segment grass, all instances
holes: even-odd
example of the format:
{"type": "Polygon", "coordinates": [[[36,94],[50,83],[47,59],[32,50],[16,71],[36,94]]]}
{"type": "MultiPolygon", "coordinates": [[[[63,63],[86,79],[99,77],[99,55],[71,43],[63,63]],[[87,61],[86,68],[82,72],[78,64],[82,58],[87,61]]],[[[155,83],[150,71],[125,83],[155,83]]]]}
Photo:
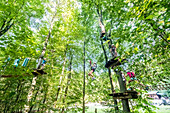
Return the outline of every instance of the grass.
{"type": "Polygon", "coordinates": [[[170,113],[170,106],[159,106],[159,109],[155,111],[158,113],[170,113]]]}
{"type": "MultiPolygon", "coordinates": [[[[95,108],[97,108],[97,113],[104,113],[104,111],[102,110],[107,109],[111,109],[106,107],[100,106],[89,106],[89,107],[86,112],[87,113],[95,113],[95,108]]],[[[160,109],[155,110],[156,112],[157,113],[170,113],[170,106],[166,106],[162,105],[163,106],[156,106],[160,109]]],[[[114,112],[109,112],[112,113],[114,112]]],[[[108,111],[107,113],[109,113],[108,111]]]]}

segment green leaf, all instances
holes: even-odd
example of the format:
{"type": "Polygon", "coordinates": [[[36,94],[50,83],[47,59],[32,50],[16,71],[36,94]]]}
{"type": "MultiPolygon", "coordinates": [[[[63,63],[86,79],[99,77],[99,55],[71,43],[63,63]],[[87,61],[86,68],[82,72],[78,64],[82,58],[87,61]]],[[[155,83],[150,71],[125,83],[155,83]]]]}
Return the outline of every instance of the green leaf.
{"type": "Polygon", "coordinates": [[[149,16],[145,18],[147,19],[151,19],[155,16],[153,15],[149,15],[149,16]]]}

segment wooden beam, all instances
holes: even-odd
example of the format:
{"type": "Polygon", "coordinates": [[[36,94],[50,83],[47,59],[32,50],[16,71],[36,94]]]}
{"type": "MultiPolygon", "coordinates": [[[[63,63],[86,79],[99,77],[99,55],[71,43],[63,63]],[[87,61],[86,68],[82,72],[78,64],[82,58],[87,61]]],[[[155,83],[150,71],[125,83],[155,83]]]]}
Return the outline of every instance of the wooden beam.
{"type": "Polygon", "coordinates": [[[36,76],[39,75],[48,74],[41,69],[34,69],[34,72],[31,73],[36,76]]]}

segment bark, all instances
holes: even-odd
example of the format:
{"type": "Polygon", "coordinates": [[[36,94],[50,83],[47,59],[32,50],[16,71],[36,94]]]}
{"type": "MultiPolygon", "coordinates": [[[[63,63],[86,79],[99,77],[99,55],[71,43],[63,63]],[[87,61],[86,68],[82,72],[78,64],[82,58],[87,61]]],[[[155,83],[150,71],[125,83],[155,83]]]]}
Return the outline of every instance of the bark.
{"type": "MultiPolygon", "coordinates": [[[[47,85],[44,97],[43,104],[44,105],[46,101],[48,89],[48,87],[47,85]]],[[[45,111],[45,108],[43,108],[42,111],[45,111]]]]}
{"type": "MultiPolygon", "coordinates": [[[[73,55],[74,54],[70,53],[70,58],[69,71],[70,73],[68,75],[67,85],[65,90],[65,94],[63,100],[63,104],[65,104],[65,100],[67,96],[68,90],[69,84],[70,86],[71,77],[72,65],[72,61],[73,55]]],[[[64,106],[62,109],[62,113],[64,113],[64,106]]]]}
{"type": "MultiPolygon", "coordinates": [[[[34,100],[31,101],[35,101],[37,96],[39,92],[39,88],[36,92],[34,100]]],[[[31,106],[28,113],[31,113],[34,106],[35,105],[31,105],[31,106]]]]}
{"type": "MultiPolygon", "coordinates": [[[[112,93],[113,95],[115,91],[114,89],[113,82],[111,74],[111,69],[109,67],[108,70],[110,81],[112,93]]],[[[108,59],[106,53],[105,48],[104,48],[102,39],[101,38],[101,43],[103,51],[104,51],[105,58],[106,64],[108,60],[106,59],[108,59]]],[[[116,113],[119,109],[117,105],[117,100],[116,99],[112,99],[114,100],[115,109],[116,113]]]]}
{"type": "MultiPolygon", "coordinates": [[[[126,90],[125,82],[123,81],[122,74],[120,71],[115,71],[118,76],[119,74],[118,78],[119,86],[120,86],[120,90],[121,92],[125,92],[126,90]]],[[[128,99],[122,99],[123,111],[126,112],[130,112],[129,104],[128,99]]]]}
{"type": "Polygon", "coordinates": [[[84,48],[83,46],[84,52],[84,57],[83,55],[84,65],[84,72],[83,85],[83,111],[81,112],[85,113],[85,42],[86,38],[85,37],[84,44],[84,48]]]}
{"type": "Polygon", "coordinates": [[[4,29],[0,31],[0,37],[8,31],[14,24],[14,22],[9,25],[4,29]]]}
{"type": "MultiPolygon", "coordinates": [[[[47,37],[45,41],[45,42],[41,55],[40,55],[38,64],[36,68],[36,69],[40,69],[41,63],[44,57],[48,42],[48,41],[50,37],[53,26],[54,19],[57,13],[56,11],[51,21],[49,32],[47,37]]],[[[27,104],[26,106],[25,104],[25,108],[24,113],[28,113],[29,108],[29,104],[33,94],[34,89],[36,85],[37,76],[34,76],[32,80],[31,88],[28,94],[28,95],[27,99],[28,97],[27,104]]]]}
{"type": "MultiPolygon", "coordinates": [[[[114,89],[113,82],[111,74],[111,71],[109,67],[108,70],[110,81],[111,86],[112,94],[115,92],[114,89]]],[[[108,61],[108,60],[105,49],[103,44],[103,40],[101,39],[100,39],[103,51],[104,51],[104,53],[106,64],[108,61]]],[[[116,113],[119,109],[117,105],[117,100],[116,99],[112,99],[114,100],[115,109],[116,113]]],[[[103,24],[102,20],[102,13],[100,14],[98,9],[97,7],[97,12],[99,16],[100,20],[99,18],[100,22],[101,23],[103,24]]],[[[112,43],[111,41],[110,43],[112,43]]],[[[104,26],[105,25],[103,25],[103,26],[104,26]]],[[[110,33],[111,35],[111,32],[110,33]]],[[[101,37],[101,36],[100,35],[100,37],[101,37]]]]}
{"type": "Polygon", "coordinates": [[[68,47],[68,43],[66,46],[64,57],[65,55],[64,60],[63,67],[61,77],[60,75],[60,79],[57,92],[56,97],[56,102],[57,102],[59,94],[60,91],[62,86],[62,82],[64,74],[66,61],[66,55],[68,47]]]}

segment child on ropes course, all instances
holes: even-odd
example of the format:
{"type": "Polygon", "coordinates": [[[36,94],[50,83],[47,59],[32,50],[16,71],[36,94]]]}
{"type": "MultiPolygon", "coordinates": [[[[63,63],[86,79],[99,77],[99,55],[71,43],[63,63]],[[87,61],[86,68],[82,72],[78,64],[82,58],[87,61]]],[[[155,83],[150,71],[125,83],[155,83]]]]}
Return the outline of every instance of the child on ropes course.
{"type": "Polygon", "coordinates": [[[137,80],[137,78],[136,78],[134,73],[132,72],[127,72],[127,75],[125,77],[129,76],[130,78],[131,79],[127,82],[129,83],[135,80],[137,80]]]}
{"type": "Polygon", "coordinates": [[[46,58],[44,58],[41,64],[42,65],[41,69],[44,69],[45,65],[46,61],[47,63],[46,58]]]}
{"type": "Polygon", "coordinates": [[[97,67],[97,64],[95,63],[94,62],[92,66],[91,64],[91,60],[90,63],[91,70],[88,74],[92,79],[93,81],[95,79],[94,75],[91,73],[94,73],[97,67]]]}
{"type": "MultiPolygon", "coordinates": [[[[127,72],[127,76],[126,74],[125,77],[129,76],[130,78],[130,80],[128,80],[128,84],[130,84],[132,81],[137,80],[134,73],[132,72],[127,72]]],[[[128,90],[132,90],[132,88],[133,87],[129,86],[128,90]]]]}
{"type": "Polygon", "coordinates": [[[113,58],[116,58],[117,57],[117,53],[116,48],[114,44],[112,44],[111,39],[105,36],[103,38],[104,41],[111,40],[108,42],[109,48],[109,49],[113,58]]]}
{"type": "Polygon", "coordinates": [[[99,21],[99,25],[101,29],[101,36],[102,38],[105,34],[105,28],[101,21],[99,21]]]}
{"type": "MultiPolygon", "coordinates": [[[[137,79],[134,73],[132,72],[127,72],[127,75],[125,77],[129,76],[130,78],[130,80],[128,80],[128,84],[129,84],[133,81],[138,81],[139,82],[139,80],[137,80],[137,79]]],[[[146,86],[140,83],[138,84],[141,86],[146,87],[146,86]]],[[[128,90],[132,90],[132,87],[130,85],[128,90]]]]}

